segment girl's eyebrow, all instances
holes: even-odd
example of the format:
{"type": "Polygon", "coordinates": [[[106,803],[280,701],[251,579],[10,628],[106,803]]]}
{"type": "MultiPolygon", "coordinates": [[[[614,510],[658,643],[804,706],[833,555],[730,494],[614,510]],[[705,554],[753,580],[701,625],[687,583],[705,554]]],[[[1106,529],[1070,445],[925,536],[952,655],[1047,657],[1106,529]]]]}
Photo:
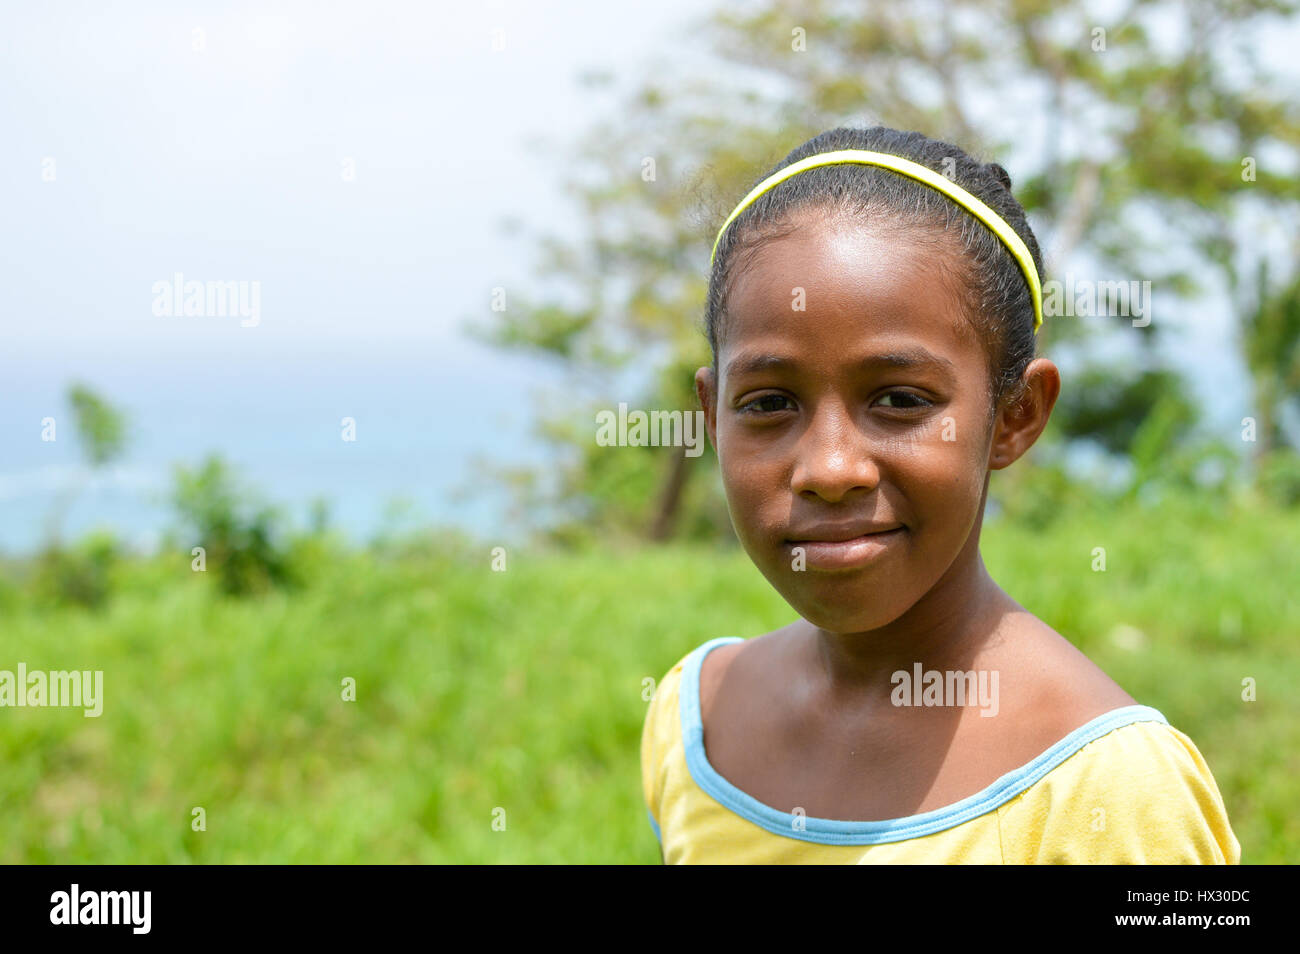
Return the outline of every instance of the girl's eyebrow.
{"type": "MultiPolygon", "coordinates": [[[[857,362],[857,367],[864,371],[874,370],[882,367],[896,369],[935,367],[950,374],[956,372],[952,362],[924,348],[914,346],[871,355],[857,362]]],[[[791,358],[771,353],[740,354],[726,365],[727,376],[737,376],[765,371],[786,371],[798,369],[798,362],[791,358]]]]}

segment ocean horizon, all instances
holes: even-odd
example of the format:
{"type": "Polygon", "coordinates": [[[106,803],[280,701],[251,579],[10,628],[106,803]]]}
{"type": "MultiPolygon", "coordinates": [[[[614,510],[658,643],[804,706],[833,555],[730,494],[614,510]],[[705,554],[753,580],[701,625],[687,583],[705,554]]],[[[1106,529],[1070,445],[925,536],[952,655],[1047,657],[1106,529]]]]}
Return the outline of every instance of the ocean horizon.
{"type": "Polygon", "coordinates": [[[7,405],[0,421],[0,445],[6,449],[0,469],[0,552],[14,556],[34,552],[47,540],[50,516],[64,509],[60,535],[65,541],[99,528],[110,529],[127,547],[148,550],[179,520],[169,502],[177,466],[198,467],[209,454],[221,454],[252,500],[279,507],[290,525],[307,526],[315,500],[327,502],[330,526],[358,543],[387,531],[445,525],[487,535],[504,533],[505,492],[481,475],[485,461],[510,467],[546,459],[546,448],[534,435],[529,392],[545,385],[546,375],[515,358],[484,352],[467,359],[434,342],[406,342],[351,358],[345,351],[292,358],[267,354],[171,356],[146,362],[101,357],[83,367],[34,363],[3,369],[7,405]],[[120,459],[100,469],[85,463],[64,393],[75,380],[84,383],[126,417],[128,440],[120,459]],[[42,440],[44,419],[55,418],[55,441],[42,440]],[[344,440],[345,418],[352,419],[355,440],[344,440]]]}

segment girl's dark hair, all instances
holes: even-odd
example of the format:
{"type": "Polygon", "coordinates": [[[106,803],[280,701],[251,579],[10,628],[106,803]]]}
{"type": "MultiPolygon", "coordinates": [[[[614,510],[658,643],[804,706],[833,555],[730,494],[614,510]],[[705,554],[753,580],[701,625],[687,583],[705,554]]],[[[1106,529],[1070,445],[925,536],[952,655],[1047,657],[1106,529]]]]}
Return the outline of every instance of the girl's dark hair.
{"type": "MultiPolygon", "coordinates": [[[[719,242],[709,281],[705,325],[716,373],[719,344],[725,327],[727,299],[737,277],[765,241],[794,231],[797,210],[826,210],[878,221],[883,227],[907,229],[936,252],[936,264],[950,261],[944,252],[957,245],[963,253],[957,273],[944,275],[963,290],[967,315],[977,335],[987,346],[992,416],[1005,396],[1012,392],[1035,353],[1033,303],[1026,279],[1014,257],[991,229],[946,195],[925,184],[885,168],[858,163],[836,163],[801,172],[765,193],[732,222],[719,242]]],[[[1015,230],[1028,248],[1041,277],[1043,269],[1039,247],[1019,202],[1012,196],[1010,175],[998,163],[981,163],[956,146],[918,133],[877,126],[868,129],[841,127],[826,131],[799,146],[754,183],[808,156],[843,149],[875,150],[909,159],[946,176],[992,208],[1015,230]]]]}

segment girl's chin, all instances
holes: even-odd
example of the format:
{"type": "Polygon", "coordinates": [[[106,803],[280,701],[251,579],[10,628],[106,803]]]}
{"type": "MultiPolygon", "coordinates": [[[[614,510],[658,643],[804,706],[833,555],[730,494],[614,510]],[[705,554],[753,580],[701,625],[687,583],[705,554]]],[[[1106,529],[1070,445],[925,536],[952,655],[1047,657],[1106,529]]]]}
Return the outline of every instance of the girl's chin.
{"type": "Polygon", "coordinates": [[[827,632],[844,633],[865,632],[888,625],[901,615],[896,598],[898,594],[892,591],[888,606],[881,602],[882,587],[878,584],[847,589],[842,583],[839,587],[807,586],[793,587],[786,585],[776,587],[786,601],[803,619],[827,632]]]}

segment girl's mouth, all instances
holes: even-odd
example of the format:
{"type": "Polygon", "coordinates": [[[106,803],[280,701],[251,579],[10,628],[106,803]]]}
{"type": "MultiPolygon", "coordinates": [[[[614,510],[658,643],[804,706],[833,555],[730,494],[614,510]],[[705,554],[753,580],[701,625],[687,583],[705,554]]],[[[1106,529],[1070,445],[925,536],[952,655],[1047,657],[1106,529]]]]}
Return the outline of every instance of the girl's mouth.
{"type": "Polygon", "coordinates": [[[785,547],[790,550],[792,567],[800,569],[800,556],[807,567],[825,570],[858,568],[876,561],[898,545],[906,531],[906,527],[898,526],[887,530],[863,533],[845,538],[843,533],[830,532],[816,535],[831,538],[786,540],[785,547]]]}

